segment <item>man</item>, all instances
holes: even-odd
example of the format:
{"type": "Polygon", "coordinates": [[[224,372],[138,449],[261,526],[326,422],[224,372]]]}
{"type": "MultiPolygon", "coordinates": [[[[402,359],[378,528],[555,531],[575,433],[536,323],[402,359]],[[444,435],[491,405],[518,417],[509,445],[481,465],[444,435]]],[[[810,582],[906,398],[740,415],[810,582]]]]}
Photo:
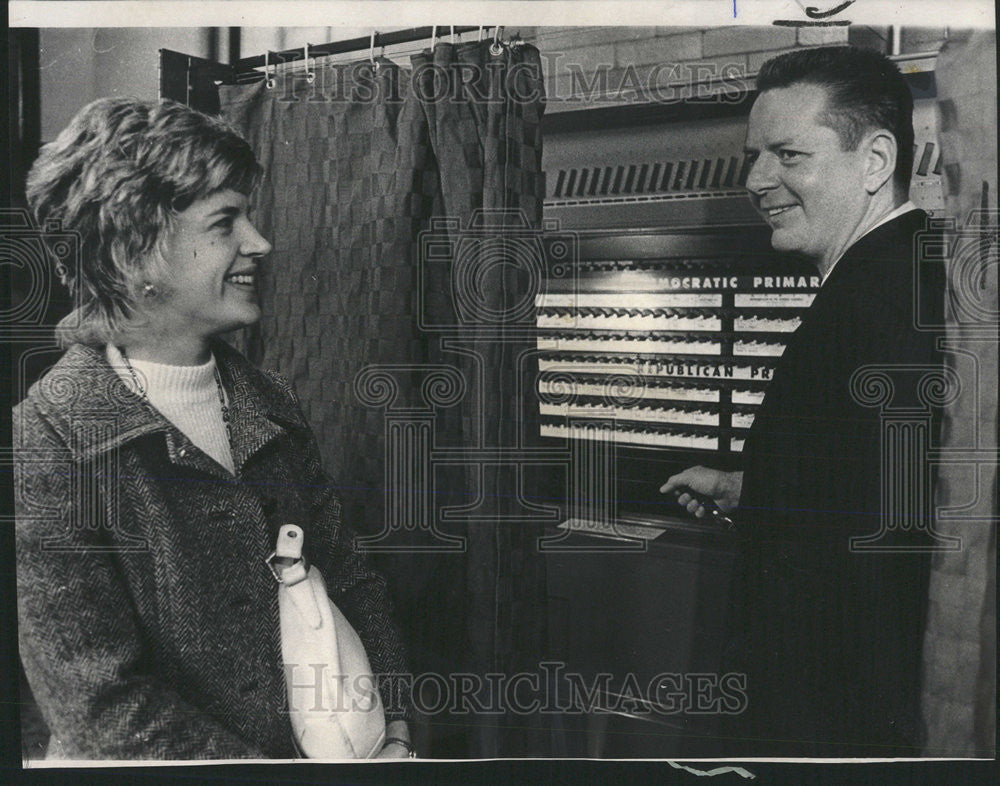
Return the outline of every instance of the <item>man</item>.
{"type": "MultiPolygon", "coordinates": [[[[824,282],[798,330],[791,338],[746,441],[743,472],[728,473],[695,466],[669,479],[661,491],[680,491],[679,501],[698,516],[705,508],[688,490],[710,497],[724,510],[735,509],[741,543],[730,623],[739,660],[726,665],[747,673],[749,705],[726,749],[765,755],[890,756],[918,754],[919,658],[929,570],[927,553],[862,551],[851,546],[851,538],[879,532],[882,487],[879,409],[857,403],[851,392],[851,375],[864,366],[910,364],[930,369],[940,364],[935,334],[915,329],[913,243],[927,216],[907,199],[913,159],[912,97],[897,68],[881,54],[846,46],[796,51],[765,62],[757,79],[759,94],[749,116],[745,148],[752,162],[746,186],[755,207],[770,227],[774,249],[804,256],[815,264],[824,282]]],[[[943,306],[944,270],[920,264],[923,315],[940,322],[943,306]]],[[[922,533],[902,533],[903,545],[916,545],[922,533]]]]}

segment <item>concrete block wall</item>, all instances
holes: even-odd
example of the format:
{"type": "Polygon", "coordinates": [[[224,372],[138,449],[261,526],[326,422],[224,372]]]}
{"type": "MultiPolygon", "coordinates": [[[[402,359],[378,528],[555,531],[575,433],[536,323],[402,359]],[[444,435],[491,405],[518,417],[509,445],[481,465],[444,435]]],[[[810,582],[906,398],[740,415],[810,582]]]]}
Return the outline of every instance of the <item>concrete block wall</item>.
{"type": "MultiPolygon", "coordinates": [[[[543,56],[547,92],[553,99],[570,99],[584,91],[584,86],[592,84],[598,69],[606,69],[609,88],[613,93],[619,85],[634,87],[636,82],[643,86],[650,87],[720,75],[743,76],[755,73],[763,61],[779,53],[803,46],[812,46],[822,43],[847,43],[847,30],[828,28],[818,38],[813,31],[782,27],[734,27],[708,29],[668,27],[570,28],[538,28],[530,38],[527,30],[521,33],[523,37],[538,47],[543,56]]],[[[558,101],[548,107],[558,112],[558,101]]]]}
{"type": "MultiPolygon", "coordinates": [[[[609,89],[613,92],[620,86],[634,88],[636,82],[645,87],[691,80],[696,76],[754,76],[765,61],[778,54],[798,48],[853,43],[889,51],[892,32],[888,28],[846,27],[805,28],[739,26],[708,28],[647,26],[602,28],[567,27],[509,28],[504,36],[518,34],[522,39],[537,46],[541,52],[548,94],[553,100],[546,111],[558,111],[579,106],[572,98],[588,90],[600,70],[605,72],[609,89]],[[677,70],[668,69],[667,64],[680,66],[677,70]]],[[[937,51],[947,37],[947,28],[903,28],[896,30],[902,53],[937,51]]],[[[611,100],[621,100],[612,94],[611,100]]]]}
{"type": "Polygon", "coordinates": [[[110,96],[128,96],[153,101],[158,97],[159,78],[158,69],[159,49],[163,48],[198,56],[208,56],[208,28],[186,28],[43,28],[40,32],[40,116],[42,142],[51,141],[65,127],[76,112],[93,99],[110,96]]]}

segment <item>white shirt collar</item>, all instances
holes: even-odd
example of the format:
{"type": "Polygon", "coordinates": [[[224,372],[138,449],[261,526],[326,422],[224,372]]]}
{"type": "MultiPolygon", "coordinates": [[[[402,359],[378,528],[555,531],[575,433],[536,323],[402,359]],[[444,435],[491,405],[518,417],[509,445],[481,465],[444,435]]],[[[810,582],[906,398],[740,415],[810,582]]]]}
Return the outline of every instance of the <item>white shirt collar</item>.
{"type": "Polygon", "coordinates": [[[876,228],[912,210],[918,209],[911,199],[907,201],[889,212],[870,227],[858,238],[859,240],[876,228]]]}

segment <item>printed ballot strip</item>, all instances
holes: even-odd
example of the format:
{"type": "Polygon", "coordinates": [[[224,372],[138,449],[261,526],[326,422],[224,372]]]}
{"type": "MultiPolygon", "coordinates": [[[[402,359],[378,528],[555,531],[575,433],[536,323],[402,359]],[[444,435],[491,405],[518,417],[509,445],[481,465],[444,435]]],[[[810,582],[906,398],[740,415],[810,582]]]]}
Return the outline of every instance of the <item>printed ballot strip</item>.
{"type": "Polygon", "coordinates": [[[282,655],[285,667],[290,717],[295,743],[304,757],[324,759],[372,758],[381,750],[385,739],[385,720],[382,704],[364,647],[356,631],[329,597],[321,573],[302,559],[303,531],[295,525],[285,525],[279,532],[275,554],[268,560],[279,583],[278,590],[282,655]]]}

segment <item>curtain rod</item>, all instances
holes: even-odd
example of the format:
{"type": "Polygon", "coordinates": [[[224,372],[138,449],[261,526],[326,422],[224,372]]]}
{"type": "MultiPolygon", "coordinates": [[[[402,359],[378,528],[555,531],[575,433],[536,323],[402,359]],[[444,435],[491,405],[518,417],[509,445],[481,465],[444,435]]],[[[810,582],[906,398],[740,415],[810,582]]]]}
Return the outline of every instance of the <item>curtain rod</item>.
{"type": "MultiPolygon", "coordinates": [[[[372,45],[371,35],[323,44],[309,45],[309,56],[313,58],[369,49],[372,45]]],[[[435,28],[430,26],[426,26],[383,33],[375,33],[374,47],[380,47],[408,43],[431,38],[435,28]]],[[[274,52],[269,52],[267,61],[272,64],[305,59],[305,47],[274,52]]],[[[243,74],[265,65],[265,55],[260,55],[239,59],[233,66],[237,75],[243,74]]],[[[471,32],[489,28],[474,26],[439,26],[438,31],[448,31],[444,34],[450,35],[453,28],[455,34],[471,32]]]]}

